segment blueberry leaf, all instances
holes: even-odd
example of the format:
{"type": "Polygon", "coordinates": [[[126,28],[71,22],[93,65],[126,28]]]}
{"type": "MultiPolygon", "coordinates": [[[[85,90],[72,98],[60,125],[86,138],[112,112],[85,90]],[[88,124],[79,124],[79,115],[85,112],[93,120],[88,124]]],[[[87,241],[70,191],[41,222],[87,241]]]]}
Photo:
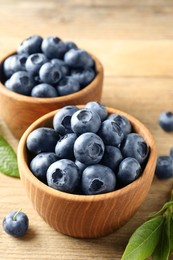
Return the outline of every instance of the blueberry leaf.
{"type": "Polygon", "coordinates": [[[150,218],[154,217],[162,213],[171,206],[173,206],[173,201],[172,200],[167,202],[166,202],[161,209],[157,212],[150,215],[150,218]]]}
{"type": "Polygon", "coordinates": [[[170,222],[170,246],[172,252],[173,250],[173,215],[171,215],[170,222]]]}
{"type": "Polygon", "coordinates": [[[5,139],[1,136],[0,137],[0,172],[6,175],[13,177],[19,177],[19,174],[17,162],[17,158],[16,154],[12,148],[5,139]]]}
{"type": "Polygon", "coordinates": [[[143,260],[152,255],[159,241],[164,221],[164,217],[162,216],[157,216],[147,221],[139,227],[136,230],[132,235],[128,243],[121,260],[135,260],[133,259],[143,260]]]}

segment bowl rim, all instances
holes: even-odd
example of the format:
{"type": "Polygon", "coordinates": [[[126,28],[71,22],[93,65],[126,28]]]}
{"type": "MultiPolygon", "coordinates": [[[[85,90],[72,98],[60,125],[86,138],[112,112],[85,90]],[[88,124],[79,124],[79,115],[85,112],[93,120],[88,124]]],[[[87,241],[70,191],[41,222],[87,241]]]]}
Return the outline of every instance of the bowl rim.
{"type": "MultiPolygon", "coordinates": [[[[27,163],[27,159],[25,155],[26,149],[26,141],[27,137],[31,131],[37,128],[38,124],[42,124],[44,126],[43,122],[47,119],[51,119],[59,109],[50,112],[46,114],[39,118],[29,126],[22,136],[19,142],[17,153],[18,160],[19,172],[25,170],[25,174],[26,176],[32,184],[45,193],[45,192],[51,196],[64,199],[70,201],[80,201],[84,203],[102,201],[108,200],[112,198],[119,197],[119,196],[127,193],[131,190],[136,189],[136,186],[140,185],[142,180],[144,179],[147,174],[149,168],[151,164],[151,162],[154,167],[156,164],[157,153],[156,148],[156,144],[154,139],[147,127],[140,121],[136,118],[129,114],[118,109],[106,106],[109,113],[117,113],[121,114],[125,116],[129,119],[133,126],[137,124],[139,128],[147,137],[149,143],[150,151],[147,163],[145,166],[144,170],[140,176],[133,182],[124,187],[114,191],[102,194],[91,195],[75,194],[68,193],[54,189],[50,187],[42,182],[31,172],[27,163]]],[[[81,105],[75,105],[80,108],[84,106],[81,105]]],[[[20,173],[20,176],[24,173],[20,173]]],[[[153,174],[152,178],[153,180],[154,174],[153,174]]]]}
{"type": "MultiPolygon", "coordinates": [[[[1,92],[5,95],[9,96],[9,98],[12,98],[17,100],[21,100],[25,102],[32,103],[41,103],[45,104],[49,103],[62,102],[64,101],[64,98],[67,99],[71,100],[75,98],[81,98],[81,96],[85,96],[86,94],[87,93],[91,91],[93,87],[97,82],[99,78],[103,78],[104,69],[102,64],[100,60],[93,54],[87,51],[92,57],[94,59],[97,73],[95,78],[91,81],[92,82],[82,89],[74,93],[63,96],[44,98],[35,97],[23,95],[12,91],[6,88],[2,82],[0,79],[0,93],[1,92]]],[[[0,64],[0,78],[1,80],[2,74],[2,67],[5,60],[6,59],[10,56],[14,55],[18,52],[14,51],[9,54],[1,59],[0,64]]]]}

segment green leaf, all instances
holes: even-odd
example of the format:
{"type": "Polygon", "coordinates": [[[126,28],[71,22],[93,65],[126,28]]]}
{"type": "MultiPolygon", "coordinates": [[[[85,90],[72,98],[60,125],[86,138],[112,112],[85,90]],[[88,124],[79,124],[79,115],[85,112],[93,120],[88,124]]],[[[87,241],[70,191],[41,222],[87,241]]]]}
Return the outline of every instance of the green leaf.
{"type": "Polygon", "coordinates": [[[152,218],[162,213],[164,212],[162,211],[164,211],[171,206],[173,206],[173,201],[169,201],[165,203],[161,209],[157,212],[150,215],[149,218],[152,218]]]}
{"type": "Polygon", "coordinates": [[[153,260],[169,260],[170,252],[170,215],[168,215],[165,219],[165,221],[163,225],[162,226],[162,230],[159,243],[158,244],[154,251],[153,256],[152,254],[153,260]]]}
{"type": "Polygon", "coordinates": [[[170,246],[172,252],[173,250],[173,215],[171,215],[170,222],[170,246]]]}
{"type": "Polygon", "coordinates": [[[12,148],[5,139],[1,136],[0,137],[0,172],[6,175],[14,177],[19,177],[19,173],[18,169],[17,158],[16,154],[13,150],[12,148]]]}
{"type": "Polygon", "coordinates": [[[139,227],[136,230],[132,235],[125,250],[121,260],[132,260],[136,259],[139,260],[143,260],[150,256],[151,256],[159,241],[163,223],[164,223],[164,217],[162,216],[157,216],[147,221],[139,227]]]}

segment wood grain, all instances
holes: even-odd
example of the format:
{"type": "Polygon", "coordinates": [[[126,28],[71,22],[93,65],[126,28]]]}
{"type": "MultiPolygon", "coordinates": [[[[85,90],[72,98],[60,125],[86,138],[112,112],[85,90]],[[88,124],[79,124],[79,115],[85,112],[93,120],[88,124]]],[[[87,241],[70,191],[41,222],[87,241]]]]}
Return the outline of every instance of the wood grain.
{"type": "MultiPolygon", "coordinates": [[[[172,64],[173,56],[172,50],[173,42],[173,0],[135,0],[131,1],[127,0],[92,0],[87,1],[75,0],[64,1],[48,0],[8,0],[0,2],[0,57],[4,57],[9,51],[13,51],[22,40],[29,35],[36,33],[46,36],[51,34],[60,36],[64,39],[71,39],[97,55],[103,63],[105,70],[105,75],[102,102],[108,106],[117,108],[133,115],[143,122],[150,130],[156,141],[158,154],[169,154],[169,150],[173,145],[173,133],[166,133],[158,126],[158,118],[161,111],[172,110],[173,90],[172,64]]],[[[162,181],[155,178],[152,184],[149,194],[137,213],[125,226],[108,236],[98,239],[76,239],[60,234],[52,229],[40,218],[27,197],[20,180],[7,177],[0,174],[0,221],[10,210],[22,208],[28,215],[30,219],[30,228],[28,234],[22,239],[15,239],[8,236],[0,227],[0,259],[5,260],[19,259],[34,260],[38,259],[79,260],[120,260],[124,249],[132,232],[145,221],[151,212],[158,210],[169,197],[170,191],[173,185],[173,179],[162,181]]],[[[17,152],[18,141],[11,134],[3,121],[0,117],[0,133],[4,135],[17,152]]]]}

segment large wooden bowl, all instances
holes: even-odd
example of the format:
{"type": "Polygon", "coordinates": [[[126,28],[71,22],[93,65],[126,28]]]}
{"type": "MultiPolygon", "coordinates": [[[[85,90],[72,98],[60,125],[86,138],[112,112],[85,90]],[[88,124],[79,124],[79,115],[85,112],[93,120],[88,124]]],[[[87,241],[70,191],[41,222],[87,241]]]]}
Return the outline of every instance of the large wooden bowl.
{"type": "Polygon", "coordinates": [[[28,166],[29,156],[26,146],[26,140],[31,131],[39,127],[45,126],[52,127],[52,119],[56,112],[54,111],[45,115],[32,124],[26,131],[19,142],[18,151],[18,162],[21,180],[34,208],[39,214],[51,227],[64,234],[75,237],[86,238],[100,237],[111,233],[125,224],[136,212],[146,197],[150,188],[153,178],[156,162],[156,150],[155,143],[152,136],[148,130],[143,124],[133,117],[121,111],[111,108],[107,108],[109,113],[118,113],[124,115],[131,121],[134,131],[142,135],[150,147],[150,154],[145,168],[141,176],[136,180],[134,182],[123,188],[106,194],[96,195],[75,195],[62,192],[49,187],[40,181],[33,175],[28,166]]]}
{"type": "Polygon", "coordinates": [[[100,61],[95,56],[91,54],[91,55],[95,61],[96,67],[97,75],[93,81],[87,86],[81,90],[75,93],[64,96],[52,98],[36,98],[22,95],[9,90],[3,85],[4,80],[3,73],[3,63],[5,59],[15,53],[12,53],[3,59],[0,65],[0,113],[5,122],[12,133],[18,140],[30,124],[43,115],[49,112],[67,105],[75,104],[73,105],[84,104],[93,100],[97,101],[101,100],[102,89],[103,83],[103,67],[100,61]]]}

